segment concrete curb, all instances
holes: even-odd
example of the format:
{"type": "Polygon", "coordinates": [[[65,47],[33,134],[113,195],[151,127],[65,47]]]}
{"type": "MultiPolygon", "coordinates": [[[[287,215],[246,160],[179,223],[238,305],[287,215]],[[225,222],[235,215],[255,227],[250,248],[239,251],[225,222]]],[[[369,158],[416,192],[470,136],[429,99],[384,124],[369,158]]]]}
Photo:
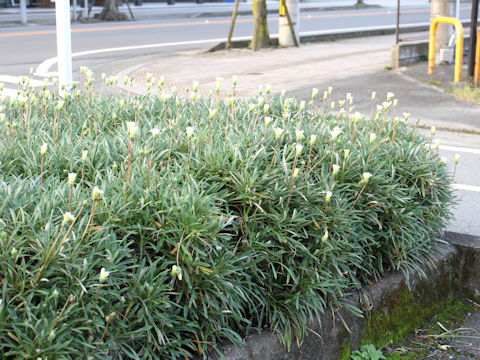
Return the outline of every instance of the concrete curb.
{"type": "MultiPolygon", "coordinates": [[[[370,314],[375,313],[387,315],[402,310],[396,307],[395,301],[406,288],[405,278],[402,272],[398,271],[387,275],[374,284],[365,286],[346,298],[346,302],[362,310],[365,317],[359,317],[344,309],[335,314],[328,311],[317,321],[311,322],[308,326],[310,333],[299,347],[294,344],[289,351],[280,344],[276,336],[268,331],[251,335],[245,339],[245,346],[240,348],[228,343],[219,347],[227,360],[274,360],[278,359],[329,360],[343,359],[347,349],[358,349],[366,334],[370,319],[370,314]],[[340,315],[349,327],[350,333],[339,319],[340,315]]],[[[409,286],[412,297],[410,306],[426,306],[432,304],[424,304],[426,287],[430,288],[435,293],[427,295],[435,301],[441,301],[443,295],[453,296],[458,293],[455,287],[456,275],[459,271],[457,261],[458,250],[454,246],[444,243],[432,254],[432,265],[421,267],[427,278],[423,278],[419,273],[410,274],[409,286]]],[[[220,359],[220,355],[212,354],[209,359],[220,359]]]]}
{"type": "MultiPolygon", "coordinates": [[[[383,8],[379,5],[371,5],[365,4],[360,6],[353,5],[345,6],[337,6],[315,7],[308,7],[300,9],[300,14],[304,13],[315,12],[330,11],[353,10],[361,10],[368,9],[383,8]]],[[[220,11],[218,12],[207,12],[199,13],[192,17],[227,17],[232,15],[232,11],[220,11]]],[[[239,16],[248,16],[252,15],[252,10],[239,10],[238,13],[239,16]]],[[[267,14],[278,14],[278,8],[274,8],[272,9],[267,9],[267,14]]]]}
{"type": "MultiPolygon", "coordinates": [[[[324,30],[320,31],[304,32],[300,32],[300,42],[330,41],[331,40],[370,36],[386,35],[395,33],[395,26],[376,26],[372,27],[354,28],[346,29],[324,30]]],[[[401,32],[403,33],[424,31],[429,29],[429,23],[420,23],[422,24],[406,25],[401,27],[401,32]]],[[[247,47],[251,39],[250,36],[236,40],[232,40],[231,44],[231,48],[242,48],[247,47]]],[[[212,45],[203,49],[200,53],[206,53],[225,49],[226,40],[212,45]]],[[[278,45],[278,35],[271,35],[270,37],[272,46],[278,45]]]]}
{"type": "MultiPolygon", "coordinates": [[[[228,343],[218,347],[228,360],[274,360],[278,359],[331,360],[342,358],[352,349],[358,349],[367,332],[372,314],[389,315],[402,310],[399,299],[402,293],[406,288],[405,276],[402,272],[396,271],[385,276],[375,284],[364,286],[346,299],[348,303],[362,310],[365,317],[357,317],[345,309],[335,314],[328,311],[317,321],[311,322],[308,326],[310,333],[304,340],[300,347],[293,345],[290,351],[281,345],[275,335],[268,331],[248,336],[245,340],[245,345],[241,348],[228,343]],[[340,315],[349,327],[350,333],[338,319],[340,315]]],[[[411,295],[408,306],[417,306],[424,307],[431,306],[430,301],[441,301],[449,297],[462,295],[467,291],[475,292],[480,288],[477,274],[480,269],[480,237],[448,232],[444,236],[444,241],[440,241],[438,249],[431,255],[431,264],[422,266],[425,277],[416,272],[409,275],[409,291],[411,295]]],[[[220,359],[220,355],[212,354],[209,359],[220,359]]],[[[407,317],[412,315],[406,313],[401,315],[407,317]]]]}

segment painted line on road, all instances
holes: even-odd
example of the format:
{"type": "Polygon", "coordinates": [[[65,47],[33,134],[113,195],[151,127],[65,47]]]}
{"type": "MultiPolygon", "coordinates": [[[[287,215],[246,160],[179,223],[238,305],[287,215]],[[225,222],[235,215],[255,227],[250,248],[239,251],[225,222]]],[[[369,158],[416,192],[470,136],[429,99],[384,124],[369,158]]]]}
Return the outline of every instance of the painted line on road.
{"type": "Polygon", "coordinates": [[[441,150],[455,152],[468,153],[472,154],[476,154],[480,155],[480,149],[476,148],[472,148],[460,147],[445,145],[440,145],[439,148],[441,150]]]}
{"type": "MultiPolygon", "coordinates": [[[[185,26],[210,25],[213,24],[228,24],[232,21],[229,19],[219,19],[217,20],[208,20],[208,23],[204,20],[166,23],[145,24],[108,26],[87,27],[73,28],[70,32],[75,33],[125,30],[153,28],[163,28],[185,26]]],[[[306,15],[299,16],[302,19],[320,19],[324,18],[359,17],[377,15],[392,15],[385,11],[370,11],[366,12],[356,12],[332,14],[306,15]]],[[[35,31],[13,32],[0,33],[0,37],[11,37],[55,34],[57,30],[53,29],[51,30],[35,31]]],[[[417,13],[428,12],[431,10],[423,9],[402,10],[402,14],[411,13],[417,13]]],[[[246,19],[237,19],[236,23],[245,23],[254,21],[250,18],[246,19]]]]}
{"type": "Polygon", "coordinates": [[[479,192],[480,194],[480,186],[467,185],[463,184],[452,184],[451,187],[458,190],[462,190],[474,192],[479,192]]]}
{"type": "MultiPolygon", "coordinates": [[[[226,38],[219,38],[215,39],[202,40],[178,42],[162,43],[142,45],[121,47],[110,48],[85,51],[81,52],[77,52],[72,54],[72,58],[75,57],[113,52],[134,50],[143,49],[165,47],[179,46],[186,45],[193,45],[213,43],[217,42],[226,41],[226,38]]],[[[57,57],[52,57],[42,62],[36,69],[35,74],[39,76],[48,76],[50,69],[57,61],[57,57]]],[[[232,41],[240,41],[249,40],[252,38],[249,36],[243,37],[232,38],[232,41]]]]}
{"type": "MultiPolygon", "coordinates": [[[[200,40],[177,42],[152,44],[129,46],[103,49],[91,50],[73,53],[71,57],[76,57],[90,55],[113,52],[133,50],[163,47],[204,44],[227,41],[227,38],[217,38],[215,39],[200,40]]],[[[334,29],[326,30],[300,32],[299,36],[329,35],[330,34],[342,34],[361,31],[372,31],[390,29],[395,29],[395,24],[390,26],[376,26],[353,28],[334,29]]],[[[42,62],[36,69],[35,74],[41,76],[48,76],[51,68],[57,61],[57,57],[52,57],[42,62]]],[[[402,25],[401,29],[405,29],[417,26],[428,26],[430,23],[419,23],[415,24],[408,24],[402,25]]],[[[251,36],[245,36],[243,37],[236,37],[232,38],[232,41],[247,41],[251,40],[251,36]]],[[[278,38],[278,34],[270,34],[270,39],[278,38]]]]}

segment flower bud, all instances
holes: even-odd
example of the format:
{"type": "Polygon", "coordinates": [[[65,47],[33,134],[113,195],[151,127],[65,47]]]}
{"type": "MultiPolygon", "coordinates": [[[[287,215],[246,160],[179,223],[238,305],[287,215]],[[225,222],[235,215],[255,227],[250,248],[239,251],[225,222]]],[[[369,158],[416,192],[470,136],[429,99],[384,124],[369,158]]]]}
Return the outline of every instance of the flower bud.
{"type": "Polygon", "coordinates": [[[284,129],[280,128],[274,128],[275,138],[278,139],[281,137],[284,131],[284,129]]]}
{"type": "Polygon", "coordinates": [[[294,179],[298,177],[299,173],[299,169],[297,168],[295,168],[293,172],[293,177],[294,179]]]}
{"type": "Polygon", "coordinates": [[[189,127],[186,128],[186,132],[187,138],[191,138],[195,130],[194,127],[189,126],[189,127]]]}
{"type": "Polygon", "coordinates": [[[362,176],[362,178],[364,182],[368,182],[369,178],[373,175],[369,172],[364,172],[362,176]]]}
{"type": "Polygon", "coordinates": [[[77,174],[75,173],[68,173],[68,184],[71,186],[75,183],[76,177],[77,174]]]}
{"type": "Polygon", "coordinates": [[[328,239],[329,233],[328,235],[328,230],[325,230],[325,232],[323,236],[322,235],[322,240],[325,241],[328,239]]]}
{"type": "Polygon", "coordinates": [[[181,281],[183,277],[182,275],[182,271],[180,267],[176,265],[173,265],[171,269],[171,276],[173,277],[175,276],[181,281]]]}
{"type": "Polygon", "coordinates": [[[102,267],[99,274],[99,281],[100,283],[104,283],[107,279],[109,276],[110,272],[106,271],[104,267],[102,267]]]}
{"type": "Polygon", "coordinates": [[[337,164],[334,164],[332,167],[332,171],[334,176],[335,175],[339,172],[340,168],[341,167],[337,164]]]}
{"type": "Polygon", "coordinates": [[[332,196],[332,192],[331,191],[327,191],[325,197],[325,201],[328,202],[330,201],[332,196]]]}
{"type": "Polygon", "coordinates": [[[100,199],[104,192],[96,186],[95,186],[92,191],[92,199],[93,201],[97,200],[101,200],[100,199]]]}
{"type": "Polygon", "coordinates": [[[296,151],[296,155],[299,156],[301,153],[303,149],[303,145],[299,143],[297,143],[295,147],[296,151]]]}
{"type": "Polygon", "coordinates": [[[302,130],[295,130],[296,136],[296,141],[301,141],[304,137],[304,131],[302,130]]]}

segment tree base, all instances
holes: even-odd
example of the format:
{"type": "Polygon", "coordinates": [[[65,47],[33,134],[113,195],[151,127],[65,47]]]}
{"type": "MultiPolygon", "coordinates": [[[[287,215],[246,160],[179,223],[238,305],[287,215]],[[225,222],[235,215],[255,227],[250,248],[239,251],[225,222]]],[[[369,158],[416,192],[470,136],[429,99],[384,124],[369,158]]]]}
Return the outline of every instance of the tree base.
{"type": "Polygon", "coordinates": [[[127,20],[127,15],[124,13],[117,11],[109,10],[111,11],[105,11],[105,10],[100,13],[95,15],[95,18],[100,20],[111,21],[122,21],[127,20]]]}

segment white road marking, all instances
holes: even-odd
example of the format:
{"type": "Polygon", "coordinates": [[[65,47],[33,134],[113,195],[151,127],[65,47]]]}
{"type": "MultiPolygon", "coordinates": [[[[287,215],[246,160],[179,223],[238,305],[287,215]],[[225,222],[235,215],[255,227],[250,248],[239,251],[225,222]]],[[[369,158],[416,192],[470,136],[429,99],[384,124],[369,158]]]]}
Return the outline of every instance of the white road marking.
{"type": "MultiPolygon", "coordinates": [[[[164,47],[180,46],[185,45],[192,45],[213,43],[218,42],[225,41],[225,38],[218,38],[216,39],[178,42],[162,43],[142,45],[121,47],[110,48],[93,50],[78,52],[72,54],[72,58],[77,57],[104,53],[124,51],[133,50],[153,48],[164,47]]],[[[51,75],[50,69],[57,61],[57,57],[52,57],[42,62],[36,69],[35,74],[39,76],[48,76],[49,72],[51,75]]],[[[248,36],[246,37],[240,37],[232,38],[232,41],[250,40],[252,38],[248,36]]]]}
{"type": "Polygon", "coordinates": [[[440,145],[439,148],[441,150],[455,152],[468,153],[475,154],[479,154],[480,156],[480,148],[469,148],[452,146],[444,145],[440,145]]]}
{"type": "MultiPolygon", "coordinates": [[[[176,42],[151,44],[121,47],[110,48],[77,52],[72,54],[72,58],[81,56],[105,53],[132,50],[175,46],[190,45],[205,44],[219,42],[223,42],[227,40],[226,38],[216,38],[216,39],[176,42]]],[[[300,32],[300,36],[324,35],[335,34],[349,33],[361,31],[370,31],[394,29],[396,25],[389,25],[385,26],[376,26],[356,28],[334,29],[315,31],[300,32]]],[[[57,57],[52,57],[42,62],[36,69],[35,74],[41,76],[48,76],[49,72],[53,74],[50,69],[57,61],[57,57]]],[[[428,26],[430,23],[412,23],[402,25],[401,29],[419,26],[428,26]]],[[[245,36],[243,37],[236,37],[232,38],[232,41],[240,41],[251,40],[252,36],[245,36]]],[[[278,34],[270,34],[270,38],[273,39],[278,38],[278,34]]]]}
{"type": "Polygon", "coordinates": [[[480,192],[480,186],[476,186],[463,184],[451,184],[452,188],[459,190],[462,190],[476,192],[480,192]]]}

